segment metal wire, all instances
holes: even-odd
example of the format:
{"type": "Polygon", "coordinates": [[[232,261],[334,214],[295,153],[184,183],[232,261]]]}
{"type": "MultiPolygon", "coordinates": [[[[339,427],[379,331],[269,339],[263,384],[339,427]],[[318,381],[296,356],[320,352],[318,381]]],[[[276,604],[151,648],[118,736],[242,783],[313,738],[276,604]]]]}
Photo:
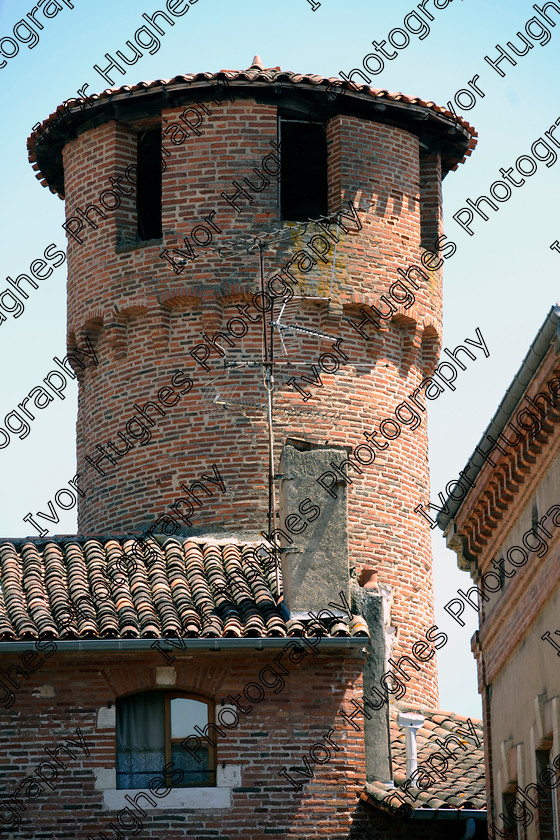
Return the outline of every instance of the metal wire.
{"type": "MultiPolygon", "coordinates": [[[[309,225],[323,222],[332,223],[337,221],[338,213],[332,213],[308,219],[307,221],[297,223],[289,227],[284,223],[282,227],[278,227],[255,235],[240,234],[236,237],[224,240],[223,244],[218,247],[207,249],[222,256],[224,251],[226,254],[249,253],[259,247],[265,240],[276,245],[292,239],[294,235],[305,234],[309,225]]],[[[361,212],[375,206],[375,201],[363,208],[359,207],[355,209],[361,212]]],[[[191,260],[185,259],[177,259],[177,264],[186,264],[191,260]]]]}
{"type": "MultiPolygon", "coordinates": [[[[275,244],[292,239],[294,232],[299,233],[299,231],[296,232],[296,227],[304,227],[303,233],[307,233],[307,228],[309,224],[317,224],[321,222],[335,222],[338,216],[338,212],[309,219],[305,222],[296,223],[294,226],[287,228],[285,223],[284,226],[260,233],[259,235],[249,236],[241,234],[237,237],[225,240],[223,245],[219,247],[208,249],[221,255],[224,250],[231,254],[240,253],[249,253],[260,245],[258,243],[266,238],[275,244]],[[242,243],[252,240],[252,244],[248,247],[242,243]],[[284,235],[289,232],[288,236],[284,235]]],[[[377,202],[373,202],[363,207],[354,208],[360,212],[368,211],[371,208],[376,206],[377,202]]],[[[335,254],[336,252],[336,241],[335,243],[335,254]]]]}

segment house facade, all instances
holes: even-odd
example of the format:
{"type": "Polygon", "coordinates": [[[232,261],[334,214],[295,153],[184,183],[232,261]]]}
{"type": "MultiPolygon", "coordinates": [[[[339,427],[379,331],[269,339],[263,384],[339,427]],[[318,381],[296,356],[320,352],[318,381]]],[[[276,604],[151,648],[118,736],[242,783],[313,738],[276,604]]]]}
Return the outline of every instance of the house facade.
{"type": "Polygon", "coordinates": [[[556,840],[560,835],[558,791],[560,787],[560,675],[556,658],[560,652],[560,568],[559,551],[560,475],[558,457],[560,372],[558,350],[559,308],[553,306],[464,471],[473,487],[459,483],[438,518],[449,546],[457,552],[459,568],[470,572],[473,585],[460,590],[449,606],[449,613],[460,624],[464,612],[477,611],[480,625],[471,642],[478,667],[479,690],[483,703],[490,836],[534,840],[556,840]]]}

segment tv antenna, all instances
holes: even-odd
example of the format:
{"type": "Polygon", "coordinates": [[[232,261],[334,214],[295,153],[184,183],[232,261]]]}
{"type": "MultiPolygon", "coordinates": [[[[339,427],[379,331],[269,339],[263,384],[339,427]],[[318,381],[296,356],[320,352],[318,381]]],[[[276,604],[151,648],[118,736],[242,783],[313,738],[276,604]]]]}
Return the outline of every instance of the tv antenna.
{"type": "MultiPolygon", "coordinates": [[[[239,251],[253,252],[258,249],[262,321],[261,362],[242,359],[224,359],[225,373],[220,374],[203,388],[203,393],[214,397],[211,402],[225,406],[252,405],[266,410],[268,449],[268,541],[272,543],[275,565],[277,592],[280,596],[280,585],[278,556],[281,549],[277,542],[276,530],[277,514],[274,487],[275,478],[273,401],[275,386],[275,366],[282,368],[282,379],[299,365],[294,359],[294,343],[300,350],[300,341],[306,338],[336,342],[336,337],[308,327],[299,316],[304,301],[330,302],[335,274],[337,239],[335,242],[329,296],[310,295],[294,296],[283,302],[277,319],[274,318],[275,299],[271,297],[270,322],[267,326],[264,260],[265,247],[291,239],[292,233],[282,228],[267,233],[249,241],[244,237],[239,251]],[[248,374],[253,369],[256,383],[260,368],[265,394],[262,402],[257,389],[253,389],[250,400],[245,399],[248,374]],[[274,338],[275,330],[280,338],[284,359],[278,363],[275,359],[275,347],[274,338]],[[244,375],[242,380],[235,376],[236,370],[243,370],[244,375]]],[[[226,244],[233,251],[238,250],[233,243],[226,244]]],[[[324,217],[330,221],[333,217],[324,217]]]]}

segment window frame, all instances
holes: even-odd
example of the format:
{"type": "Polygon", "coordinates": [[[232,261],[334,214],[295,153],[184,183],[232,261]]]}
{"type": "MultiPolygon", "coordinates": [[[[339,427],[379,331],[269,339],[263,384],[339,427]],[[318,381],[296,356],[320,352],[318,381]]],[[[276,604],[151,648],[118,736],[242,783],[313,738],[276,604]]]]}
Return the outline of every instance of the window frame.
{"type": "MultiPolygon", "coordinates": [[[[207,706],[207,726],[215,725],[215,710],[216,702],[213,698],[193,692],[155,686],[115,697],[115,707],[118,712],[117,703],[155,691],[163,695],[163,721],[164,767],[160,774],[165,780],[166,786],[174,790],[185,790],[217,787],[217,747],[208,742],[208,772],[209,779],[201,783],[176,785],[172,783],[173,773],[179,768],[173,769],[172,760],[172,749],[174,745],[181,746],[183,741],[187,736],[172,739],[171,734],[171,699],[190,699],[203,704],[207,706]]],[[[115,768],[118,767],[117,719],[115,717],[115,768]]],[[[117,786],[116,790],[135,790],[138,788],[121,788],[117,786]]]]}
{"type": "MultiPolygon", "coordinates": [[[[537,820],[540,836],[545,840],[560,840],[558,820],[558,794],[556,788],[551,788],[547,785],[543,785],[543,798],[539,795],[538,799],[537,814],[537,820]],[[550,817],[550,832],[544,830],[541,821],[550,817]]],[[[535,764],[538,785],[542,771],[550,770],[555,777],[556,775],[553,762],[554,756],[550,738],[543,742],[543,746],[535,750],[535,764]]]]}
{"type": "MultiPolygon", "coordinates": [[[[173,739],[171,731],[171,699],[191,699],[206,704],[207,708],[207,725],[215,724],[215,702],[210,698],[190,692],[163,689],[164,697],[164,743],[165,767],[169,766],[172,761],[172,749],[173,745],[181,746],[183,741],[186,736],[173,739]]],[[[217,763],[216,748],[209,741],[208,748],[208,772],[211,782],[202,784],[174,786],[178,789],[202,787],[216,787],[216,773],[217,763]]],[[[164,774],[167,787],[174,787],[170,782],[173,771],[164,774]]]]}
{"type": "Polygon", "coordinates": [[[507,790],[502,793],[502,800],[503,816],[507,818],[504,821],[504,827],[508,833],[500,835],[508,840],[524,840],[524,828],[520,821],[510,815],[508,808],[516,802],[516,795],[515,790],[507,790]],[[513,826],[508,825],[513,822],[513,826]]]}

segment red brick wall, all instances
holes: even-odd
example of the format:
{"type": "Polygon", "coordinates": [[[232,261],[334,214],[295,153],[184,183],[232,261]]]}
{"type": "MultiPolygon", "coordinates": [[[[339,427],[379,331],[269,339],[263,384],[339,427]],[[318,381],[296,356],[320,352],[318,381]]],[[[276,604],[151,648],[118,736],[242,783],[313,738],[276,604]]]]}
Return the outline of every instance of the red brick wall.
{"type": "MultiPolygon", "coordinates": [[[[232,809],[175,811],[146,808],[148,812],[140,837],[199,840],[205,836],[260,840],[272,835],[307,840],[311,837],[345,839],[365,781],[363,735],[347,725],[337,713],[361,685],[362,656],[330,652],[309,655],[299,664],[287,661],[286,687],[275,696],[271,687],[250,715],[239,715],[240,725],[227,731],[227,738],[218,738],[217,761],[242,766],[242,787],[232,791],[232,809]],[[316,775],[298,792],[277,772],[285,766],[303,766],[306,755],[316,775]],[[325,764],[312,762],[308,749],[333,727],[330,737],[339,748],[325,764]]],[[[55,749],[67,737],[77,740],[76,727],[81,728],[90,756],[78,749],[75,761],[64,753],[58,755],[68,767],[60,770],[53,790],[35,791],[35,801],[20,792],[26,807],[17,836],[24,840],[45,836],[58,840],[70,837],[82,840],[105,829],[107,838],[114,835],[107,822],[116,818],[117,811],[101,811],[102,791],[95,789],[94,768],[115,768],[115,729],[97,729],[97,709],[114,703],[117,696],[156,687],[156,668],[166,664],[159,654],[55,653],[16,693],[15,704],[9,709],[2,708],[0,801],[44,761],[50,761],[45,748],[55,749]]],[[[279,653],[269,650],[256,653],[175,653],[176,682],[174,689],[206,694],[219,703],[230,693],[237,694],[247,682],[258,680],[258,672],[279,653]]],[[[21,662],[17,656],[3,657],[2,667],[21,662]]]]}
{"type": "MultiPolygon", "coordinates": [[[[214,407],[201,391],[222,369],[222,358],[212,350],[208,373],[188,355],[204,330],[212,336],[259,289],[257,252],[222,256],[207,249],[178,276],[160,256],[159,243],[116,254],[117,235],[131,227],[128,204],[87,232],[83,246],[69,240],[68,334],[79,339],[85,330],[95,342],[100,364],[81,377],[78,426],[78,468],[86,495],[78,507],[81,533],[139,531],[162,514],[181,495],[180,482],[190,483],[217,464],[227,486],[227,493],[206,497],[192,524],[202,531],[223,525],[241,531],[266,527],[267,438],[264,410],[214,407]],[[105,478],[84,463],[84,455],[96,457],[95,445],[111,441],[123,448],[117,434],[134,413],[133,404],[153,400],[177,369],[185,369],[195,382],[191,392],[157,419],[149,446],[136,445],[114,467],[106,462],[105,478]]],[[[399,277],[396,269],[420,264],[419,144],[415,136],[401,129],[348,116],[336,116],[328,123],[330,211],[359,205],[362,231],[338,234],[332,302],[328,305],[332,262],[317,264],[294,289],[324,300],[306,302],[301,312],[289,316],[343,341],[342,348],[349,358],[338,374],[321,373],[322,387],[303,383],[312,395],[306,402],[286,381],[291,376],[278,365],[275,400],[277,457],[287,436],[355,446],[416,387],[431,367],[422,346],[437,350],[441,339],[442,271],[430,272],[410,309],[401,306],[382,330],[366,327],[372,338],[367,342],[347,321],[361,321],[360,306],[375,305],[399,277]],[[341,412],[336,422],[310,414],[288,415],[291,409],[341,412]]],[[[394,588],[392,622],[399,630],[398,653],[410,653],[411,644],[434,622],[429,526],[409,512],[429,494],[425,413],[417,430],[405,429],[349,487],[349,529],[351,565],[378,564],[378,581],[394,588]]],[[[214,233],[216,246],[228,237],[279,226],[276,181],[254,196],[253,204],[241,198],[239,214],[219,197],[222,190],[233,194],[232,180],[258,179],[254,172],[277,136],[275,107],[240,98],[217,107],[213,102],[202,133],[171,149],[163,176],[163,246],[172,250],[212,210],[223,233],[214,233]]],[[[87,131],[64,148],[68,213],[97,197],[112,175],[121,174],[135,152],[131,131],[112,123],[87,131]]],[[[267,278],[321,230],[310,224],[308,230],[266,250],[267,278]]],[[[291,360],[300,362],[297,374],[308,375],[322,353],[332,351],[331,342],[301,337],[293,343],[291,360]]],[[[437,707],[436,665],[431,661],[409,685],[408,698],[437,707]]],[[[261,359],[261,327],[257,322],[230,349],[232,357],[253,361],[261,359]]],[[[258,377],[253,368],[245,368],[235,376],[246,399],[256,399],[258,377]]],[[[428,173],[429,202],[440,194],[438,158],[428,173]]],[[[183,108],[165,110],[164,119],[175,120],[183,108]]],[[[320,505],[326,491],[317,485],[316,503],[320,505]]]]}

